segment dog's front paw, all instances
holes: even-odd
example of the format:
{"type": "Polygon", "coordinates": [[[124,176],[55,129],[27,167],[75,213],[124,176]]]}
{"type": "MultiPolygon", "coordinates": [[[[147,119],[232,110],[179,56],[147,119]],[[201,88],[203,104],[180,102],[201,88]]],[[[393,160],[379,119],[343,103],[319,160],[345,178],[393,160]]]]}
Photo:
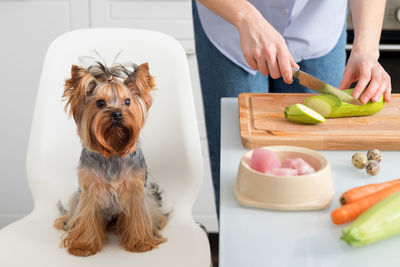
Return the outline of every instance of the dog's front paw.
{"type": "Polygon", "coordinates": [[[143,241],[125,242],[121,243],[121,246],[126,250],[132,252],[144,252],[152,250],[158,247],[158,245],[167,241],[167,239],[165,238],[159,237],[155,237],[148,240],[143,241]]]}
{"type": "Polygon", "coordinates": [[[65,236],[62,241],[62,247],[65,247],[70,254],[76,256],[84,256],[84,257],[88,256],[93,255],[102,250],[102,243],[97,240],[93,240],[96,242],[88,242],[87,238],[86,240],[79,238],[75,238],[70,234],[66,236],[65,236]]]}
{"type": "Polygon", "coordinates": [[[76,256],[80,256],[84,257],[93,255],[100,251],[101,249],[88,246],[83,246],[75,245],[67,248],[67,251],[72,255],[76,256]]]}

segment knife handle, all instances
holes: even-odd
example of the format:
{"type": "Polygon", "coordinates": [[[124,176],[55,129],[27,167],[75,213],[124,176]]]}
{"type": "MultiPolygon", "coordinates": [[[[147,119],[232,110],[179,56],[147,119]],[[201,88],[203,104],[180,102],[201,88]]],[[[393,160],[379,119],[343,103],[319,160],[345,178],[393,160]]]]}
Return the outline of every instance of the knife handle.
{"type": "Polygon", "coordinates": [[[298,78],[298,71],[300,70],[292,66],[291,68],[292,68],[293,77],[298,78]]]}

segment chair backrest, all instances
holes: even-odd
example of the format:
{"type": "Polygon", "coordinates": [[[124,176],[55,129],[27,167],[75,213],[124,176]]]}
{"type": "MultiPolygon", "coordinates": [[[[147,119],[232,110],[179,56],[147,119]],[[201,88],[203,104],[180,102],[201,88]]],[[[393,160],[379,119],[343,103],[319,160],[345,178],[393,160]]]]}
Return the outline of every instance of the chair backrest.
{"type": "Polygon", "coordinates": [[[79,159],[81,148],[74,121],[64,111],[64,104],[61,100],[65,78],[70,77],[71,64],[79,64],[79,56],[92,55],[95,49],[109,64],[118,53],[122,51],[116,62],[149,63],[150,72],[154,77],[158,90],[153,91],[154,101],[144,128],[140,136],[141,143],[152,178],[159,183],[164,192],[165,205],[174,209],[174,216],[184,216],[188,218],[202,181],[202,159],[200,141],[197,127],[193,96],[186,56],[182,47],[175,39],[162,33],[132,29],[86,29],[69,32],[55,39],[48,49],[43,67],[35,106],[27,156],[27,175],[35,203],[43,197],[43,193],[54,187],[77,182],[76,169],[79,159]]]}

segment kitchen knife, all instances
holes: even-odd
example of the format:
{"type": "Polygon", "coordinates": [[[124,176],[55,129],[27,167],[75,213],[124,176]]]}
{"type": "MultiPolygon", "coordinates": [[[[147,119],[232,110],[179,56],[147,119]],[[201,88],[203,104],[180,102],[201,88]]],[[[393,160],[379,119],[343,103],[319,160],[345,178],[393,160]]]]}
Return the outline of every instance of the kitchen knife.
{"type": "Polygon", "coordinates": [[[362,104],[359,100],[355,99],[350,95],[341,90],[338,89],[314,77],[313,76],[293,67],[292,66],[293,76],[298,79],[300,84],[311,89],[320,93],[328,94],[333,95],[339,98],[341,101],[355,105],[362,105],[362,104]]]}

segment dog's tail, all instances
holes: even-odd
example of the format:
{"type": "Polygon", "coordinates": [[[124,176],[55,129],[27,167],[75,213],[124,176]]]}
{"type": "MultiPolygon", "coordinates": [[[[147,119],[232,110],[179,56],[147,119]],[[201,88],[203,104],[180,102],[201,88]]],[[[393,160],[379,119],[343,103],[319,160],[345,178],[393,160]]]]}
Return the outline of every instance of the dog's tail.
{"type": "Polygon", "coordinates": [[[172,212],[172,210],[168,211],[161,209],[163,204],[163,201],[162,196],[163,192],[160,188],[159,185],[153,182],[150,182],[148,188],[149,189],[152,195],[155,200],[158,207],[161,211],[163,215],[167,218],[168,218],[171,216],[172,212]]]}
{"type": "MultiPolygon", "coordinates": [[[[70,212],[74,212],[78,204],[80,195],[81,195],[81,191],[79,188],[73,195],[72,193],[71,199],[70,197],[69,204],[70,212]]],[[[57,208],[61,215],[64,215],[69,212],[62,203],[63,202],[59,201],[57,203],[57,208]]]]}
{"type": "Polygon", "coordinates": [[[149,185],[149,189],[152,195],[156,201],[157,202],[157,206],[160,207],[162,206],[162,193],[163,193],[159,187],[159,185],[153,182],[152,181],[149,185]]]}
{"type": "Polygon", "coordinates": [[[63,215],[67,213],[68,212],[67,210],[61,202],[60,199],[57,203],[57,208],[60,214],[63,215]]]}

